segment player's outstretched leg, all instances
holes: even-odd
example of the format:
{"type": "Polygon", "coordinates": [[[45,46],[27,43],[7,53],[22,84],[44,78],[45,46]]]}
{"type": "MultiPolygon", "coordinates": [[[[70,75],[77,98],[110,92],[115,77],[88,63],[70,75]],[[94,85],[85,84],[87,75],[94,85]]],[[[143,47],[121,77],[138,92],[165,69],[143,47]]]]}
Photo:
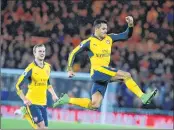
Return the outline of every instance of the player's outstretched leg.
{"type": "Polygon", "coordinates": [[[138,86],[134,80],[130,77],[126,79],[125,78],[124,82],[128,88],[129,89],[140,98],[143,104],[149,104],[154,96],[156,95],[157,91],[157,89],[155,89],[155,90],[151,92],[146,94],[147,93],[143,93],[139,86],[138,86]]]}
{"type": "Polygon", "coordinates": [[[29,122],[31,126],[35,129],[39,128],[38,127],[33,121],[30,116],[27,112],[27,110],[25,106],[21,106],[23,107],[20,107],[20,109],[17,109],[14,113],[15,115],[20,116],[21,116],[29,122]]]}
{"type": "Polygon", "coordinates": [[[53,106],[54,108],[60,105],[69,104],[71,104],[79,106],[84,108],[91,109],[90,105],[91,107],[91,100],[87,98],[70,98],[67,94],[63,94],[63,96],[59,98],[59,100],[53,104],[53,106]]]}
{"type": "Polygon", "coordinates": [[[146,94],[147,93],[143,93],[139,86],[137,84],[133,79],[131,76],[131,74],[127,72],[121,71],[123,70],[118,70],[116,74],[116,76],[112,77],[112,79],[110,80],[114,81],[119,80],[123,80],[128,89],[133,92],[136,96],[140,98],[143,104],[149,104],[154,96],[156,95],[157,91],[157,89],[155,89],[155,90],[151,92],[146,94]]]}

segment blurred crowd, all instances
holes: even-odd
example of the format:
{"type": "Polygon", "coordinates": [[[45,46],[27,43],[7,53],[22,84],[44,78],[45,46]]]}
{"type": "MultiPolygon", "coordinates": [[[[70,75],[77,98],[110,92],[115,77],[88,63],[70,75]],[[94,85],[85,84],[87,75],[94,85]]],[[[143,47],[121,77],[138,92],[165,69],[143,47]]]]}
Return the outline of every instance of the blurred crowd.
{"type": "MultiPolygon", "coordinates": [[[[174,34],[173,30],[174,14],[173,9],[174,5],[172,1],[163,1],[159,0],[153,1],[125,1],[117,0],[96,1],[98,0],[89,1],[71,0],[73,1],[63,0],[58,1],[48,0],[39,0],[27,1],[23,0],[9,1],[2,1],[1,24],[1,30],[2,34],[1,39],[1,67],[6,68],[25,68],[33,59],[32,52],[32,48],[34,44],[32,40],[35,37],[48,38],[45,43],[47,50],[46,60],[51,64],[54,71],[65,71],[67,63],[68,56],[71,50],[79,44],[84,39],[88,37],[92,34],[92,24],[96,18],[106,19],[108,22],[108,33],[118,33],[122,32],[128,27],[125,21],[125,17],[129,15],[133,16],[135,23],[133,35],[128,41],[114,43],[113,46],[112,53],[111,66],[130,72],[141,87],[142,87],[143,91],[149,91],[154,88],[158,88],[159,91],[154,102],[157,108],[169,110],[174,109],[173,101],[174,97],[173,92],[174,83],[173,85],[174,62],[172,57],[174,56],[173,39],[174,34]]],[[[89,60],[86,60],[88,55],[84,52],[75,59],[74,70],[82,72],[89,72],[89,60]]],[[[121,88],[116,98],[120,101],[119,107],[128,105],[129,98],[126,98],[129,94],[128,92],[124,92],[121,88]]],[[[130,98],[133,99],[130,107],[134,106],[137,107],[142,107],[135,98],[130,98]]],[[[35,42],[39,43],[43,43],[42,39],[35,42]]]]}

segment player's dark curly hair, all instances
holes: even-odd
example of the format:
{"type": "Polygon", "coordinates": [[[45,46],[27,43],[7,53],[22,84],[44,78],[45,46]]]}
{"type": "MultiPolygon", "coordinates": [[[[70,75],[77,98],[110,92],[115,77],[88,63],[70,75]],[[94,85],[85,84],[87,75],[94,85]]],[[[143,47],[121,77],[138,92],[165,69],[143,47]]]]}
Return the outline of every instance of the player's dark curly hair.
{"type": "Polygon", "coordinates": [[[102,23],[107,24],[107,21],[105,20],[100,19],[96,19],[94,22],[93,26],[95,27],[99,27],[101,24],[102,23]]]}

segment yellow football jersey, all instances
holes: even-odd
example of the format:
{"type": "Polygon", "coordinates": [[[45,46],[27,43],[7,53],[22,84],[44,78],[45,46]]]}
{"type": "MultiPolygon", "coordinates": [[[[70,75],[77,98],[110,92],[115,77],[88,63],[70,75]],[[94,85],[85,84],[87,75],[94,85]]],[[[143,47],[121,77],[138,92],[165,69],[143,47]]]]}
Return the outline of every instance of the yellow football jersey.
{"type": "Polygon", "coordinates": [[[46,105],[47,101],[47,90],[49,87],[53,87],[50,84],[49,80],[51,69],[51,65],[45,62],[44,63],[44,67],[42,68],[37,65],[35,61],[32,62],[32,63],[28,65],[28,66],[23,73],[19,78],[16,85],[17,93],[19,94],[21,92],[21,88],[24,82],[28,82],[28,90],[26,96],[31,102],[32,104],[39,105],[46,105]]]}
{"type": "MultiPolygon", "coordinates": [[[[90,59],[91,67],[91,75],[93,75],[94,70],[96,70],[100,68],[101,67],[108,67],[110,63],[111,49],[113,42],[129,39],[128,38],[132,35],[133,27],[128,27],[125,32],[117,34],[110,34],[106,35],[104,39],[101,40],[96,37],[93,35],[91,36],[87,39],[81,42],[80,45],[75,48],[71,53],[68,60],[68,68],[72,67],[73,62],[76,55],[80,52],[85,50],[88,51],[88,55],[90,59]]],[[[113,75],[112,73],[111,75],[113,75]]]]}

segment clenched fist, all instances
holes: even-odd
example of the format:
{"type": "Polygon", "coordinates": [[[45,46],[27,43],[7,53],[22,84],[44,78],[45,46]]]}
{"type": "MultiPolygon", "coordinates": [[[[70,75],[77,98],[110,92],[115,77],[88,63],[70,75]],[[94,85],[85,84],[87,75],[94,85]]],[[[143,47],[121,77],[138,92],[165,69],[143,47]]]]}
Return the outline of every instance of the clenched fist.
{"type": "Polygon", "coordinates": [[[134,26],[133,17],[131,16],[127,16],[125,19],[128,24],[129,27],[133,27],[134,26]]]}

